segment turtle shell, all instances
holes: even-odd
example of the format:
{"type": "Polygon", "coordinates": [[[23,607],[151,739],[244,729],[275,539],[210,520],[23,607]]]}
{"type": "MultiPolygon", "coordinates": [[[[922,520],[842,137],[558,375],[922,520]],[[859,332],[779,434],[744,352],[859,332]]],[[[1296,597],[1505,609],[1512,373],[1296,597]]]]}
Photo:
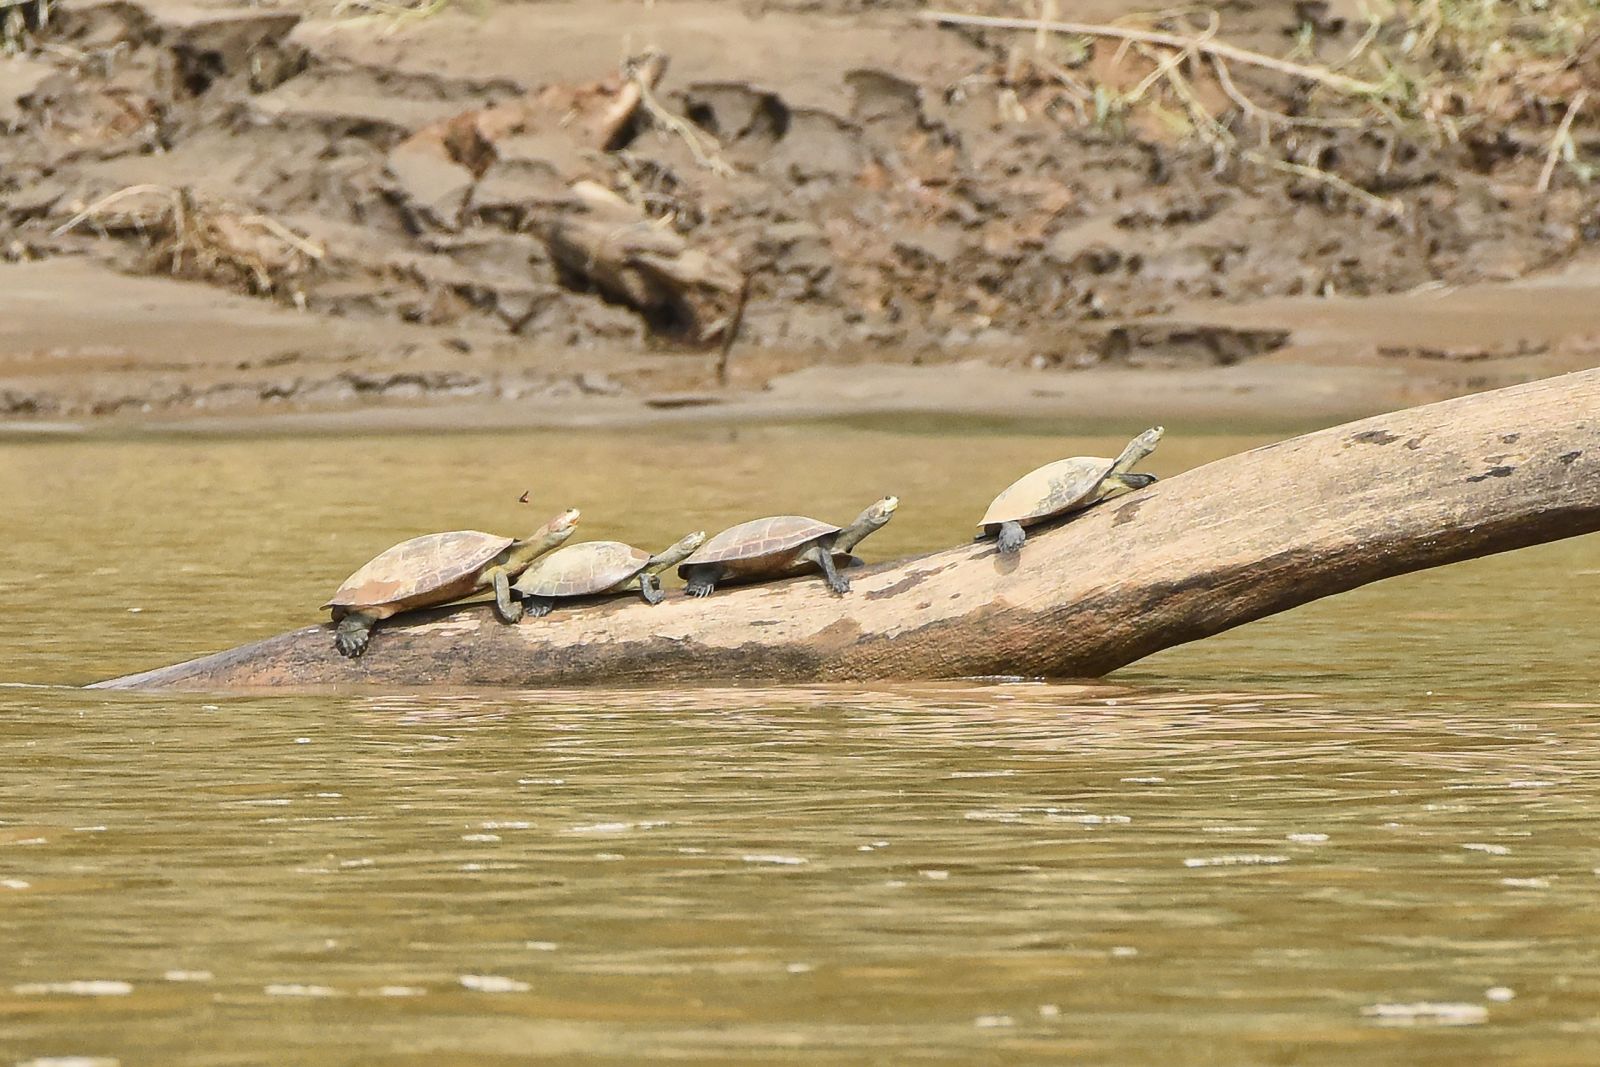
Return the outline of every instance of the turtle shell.
{"type": "Polygon", "coordinates": [[[795,553],[818,538],[839,532],[840,528],[808,517],[788,515],[753,520],[728,528],[712,538],[680,565],[679,575],[689,566],[708,563],[743,563],[742,572],[757,573],[761,564],[769,563],[776,569],[788,564],[795,553]]]}
{"type": "Polygon", "coordinates": [[[1116,462],[1111,459],[1092,457],[1072,457],[1043,466],[1020,478],[995,498],[978,525],[989,526],[1010,521],[1027,523],[1085,506],[1096,499],[1096,493],[1116,462]]]}
{"type": "Polygon", "coordinates": [[[413,538],[389,548],[353,573],[323,607],[370,607],[395,604],[417,607],[465,596],[473,590],[476,573],[515,543],[511,538],[470,530],[431,534],[413,538]]]}
{"type": "Polygon", "coordinates": [[[588,595],[603,592],[638,574],[652,557],[642,550],[618,541],[592,541],[564,547],[537,560],[513,586],[518,592],[530,595],[561,597],[588,595]]]}

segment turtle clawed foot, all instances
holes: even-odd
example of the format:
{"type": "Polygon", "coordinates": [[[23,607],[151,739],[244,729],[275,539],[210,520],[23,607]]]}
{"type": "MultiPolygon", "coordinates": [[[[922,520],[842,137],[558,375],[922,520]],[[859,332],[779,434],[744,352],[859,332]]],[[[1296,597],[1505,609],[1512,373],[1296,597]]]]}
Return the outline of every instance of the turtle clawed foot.
{"type": "Polygon", "coordinates": [[[337,620],[334,635],[336,648],[340,655],[347,658],[356,658],[361,656],[368,647],[373,627],[377,620],[368,616],[352,613],[337,620]]]}
{"type": "Polygon", "coordinates": [[[709,597],[716,587],[711,585],[691,585],[686,588],[687,595],[699,598],[709,597]]]}
{"type": "Polygon", "coordinates": [[[335,637],[336,648],[340,655],[349,658],[358,658],[365,652],[369,643],[369,633],[365,631],[337,631],[335,637]]]}
{"type": "Polygon", "coordinates": [[[827,581],[831,590],[836,594],[841,596],[849,593],[851,586],[849,580],[842,577],[837,576],[827,581]]]}
{"type": "Polygon", "coordinates": [[[1008,522],[1002,526],[997,538],[997,549],[999,553],[1006,555],[1015,555],[1020,551],[1026,540],[1026,531],[1018,524],[1008,522]]]}
{"type": "Polygon", "coordinates": [[[665,598],[664,593],[659,585],[645,585],[642,589],[641,593],[642,597],[646,603],[653,606],[661,603],[665,598]]]}

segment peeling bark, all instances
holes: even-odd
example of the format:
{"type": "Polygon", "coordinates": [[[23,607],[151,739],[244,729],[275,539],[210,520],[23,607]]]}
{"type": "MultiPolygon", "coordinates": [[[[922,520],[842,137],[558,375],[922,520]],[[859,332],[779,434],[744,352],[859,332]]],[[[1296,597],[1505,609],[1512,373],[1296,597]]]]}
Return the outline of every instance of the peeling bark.
{"type": "Polygon", "coordinates": [[[101,683],[104,688],[224,689],[266,686],[467,684],[521,686],[695,682],[729,679],[787,682],[1001,675],[1094,677],[1166,648],[1387,577],[1600,529],[1600,370],[1591,370],[1345,424],[1222,459],[1090,510],[1055,528],[1033,530],[1020,558],[1001,558],[987,542],[851,572],[853,592],[836,598],[815,578],[723,590],[703,601],[675,594],[654,609],[628,597],[571,608],[514,627],[497,622],[487,604],[441,609],[402,618],[379,628],[365,657],[353,662],[336,655],[328,625],[314,626],[193,661],[101,683]]]}

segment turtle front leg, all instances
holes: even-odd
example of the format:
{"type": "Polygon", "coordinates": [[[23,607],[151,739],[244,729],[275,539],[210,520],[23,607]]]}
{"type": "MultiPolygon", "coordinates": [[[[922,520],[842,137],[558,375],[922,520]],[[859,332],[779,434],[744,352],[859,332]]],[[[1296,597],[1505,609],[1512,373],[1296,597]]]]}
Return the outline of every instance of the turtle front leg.
{"type": "Polygon", "coordinates": [[[646,573],[640,575],[638,580],[641,596],[647,604],[654,605],[661,603],[664,599],[664,592],[658,576],[654,574],[646,573]]]}
{"type": "Polygon", "coordinates": [[[340,655],[349,658],[359,658],[368,647],[372,628],[378,620],[375,617],[356,612],[346,614],[338,620],[335,632],[335,646],[340,655]]]}
{"type": "Polygon", "coordinates": [[[835,594],[844,595],[850,591],[850,582],[840,574],[833,560],[833,553],[827,548],[814,545],[799,557],[814,563],[819,567],[828,586],[835,594]]]}
{"type": "Polygon", "coordinates": [[[687,595],[701,598],[711,595],[721,577],[721,568],[715,565],[697,565],[686,568],[685,575],[687,582],[686,591],[687,595]]]}
{"type": "Polygon", "coordinates": [[[997,548],[1000,553],[1009,555],[1019,553],[1026,539],[1026,532],[1019,522],[1013,521],[1007,521],[1001,525],[997,540],[997,548]]]}
{"type": "Polygon", "coordinates": [[[495,593],[495,603],[497,612],[505,623],[513,624],[521,620],[525,609],[512,597],[510,578],[503,567],[495,567],[489,573],[495,593]]]}

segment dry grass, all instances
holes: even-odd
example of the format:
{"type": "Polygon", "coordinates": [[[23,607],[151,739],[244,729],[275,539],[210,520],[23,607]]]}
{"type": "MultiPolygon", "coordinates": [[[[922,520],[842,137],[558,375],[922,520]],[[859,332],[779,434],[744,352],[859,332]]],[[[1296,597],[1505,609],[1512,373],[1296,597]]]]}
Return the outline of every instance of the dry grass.
{"type": "Polygon", "coordinates": [[[32,37],[49,24],[53,5],[51,0],[0,0],[0,55],[19,55],[28,48],[32,37]]]}
{"type": "Polygon", "coordinates": [[[1222,156],[1321,182],[1391,216],[1403,213],[1397,201],[1374,195],[1312,164],[1273,153],[1306,130],[1379,129],[1412,141],[1452,144],[1470,138],[1507,140],[1544,164],[1536,188],[1547,190],[1558,172],[1579,183],[1589,183],[1600,161],[1585,158],[1574,137],[1589,90],[1600,88],[1600,0],[1370,0],[1365,25],[1344,28],[1338,45],[1311,21],[1302,25],[1287,55],[1269,55],[1230,44],[1220,14],[1203,6],[1169,10],[1098,25],[1055,21],[1050,0],[1008,0],[1000,4],[980,4],[990,15],[927,13],[931,20],[1015,31],[999,81],[1001,113],[1017,120],[1044,111],[1116,131],[1136,126],[1178,139],[1198,138],[1222,156]]]}
{"type": "Polygon", "coordinates": [[[457,0],[337,0],[332,11],[333,17],[354,20],[366,20],[379,23],[388,31],[431,18],[445,11],[462,6],[457,0]]]}
{"type": "Polygon", "coordinates": [[[327,257],[324,249],[271,217],[195,195],[190,189],[140,184],[120,189],[85,207],[58,225],[51,235],[57,237],[82,229],[107,237],[122,237],[142,241],[148,253],[147,269],[229,286],[255,295],[275,296],[300,305],[305,301],[301,283],[327,257]]]}
{"type": "Polygon", "coordinates": [[[1385,28],[1368,51],[1367,61],[1385,77],[1385,101],[1402,114],[1425,122],[1453,137],[1468,125],[1527,121],[1555,123],[1562,107],[1600,68],[1600,0],[1408,0],[1385,4],[1389,15],[1375,24],[1385,28]]]}

